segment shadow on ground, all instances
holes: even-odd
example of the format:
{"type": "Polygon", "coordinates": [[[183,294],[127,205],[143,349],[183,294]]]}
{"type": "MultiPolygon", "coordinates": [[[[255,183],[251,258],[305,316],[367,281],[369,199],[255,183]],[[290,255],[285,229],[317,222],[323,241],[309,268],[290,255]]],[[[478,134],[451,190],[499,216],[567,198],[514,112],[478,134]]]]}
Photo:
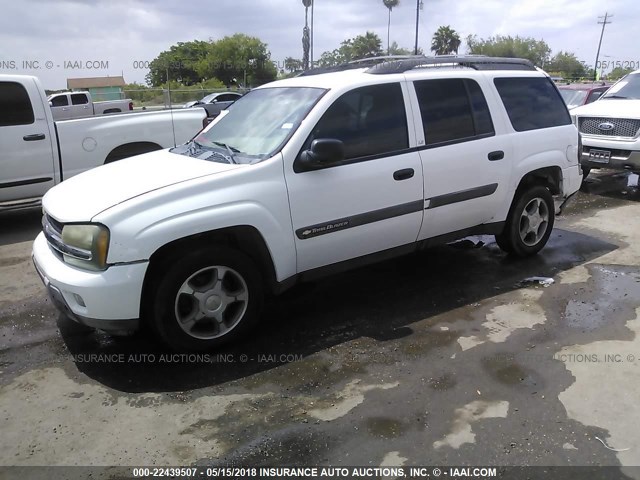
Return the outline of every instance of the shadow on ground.
{"type": "MultiPolygon", "coordinates": [[[[267,303],[261,323],[247,340],[199,357],[167,357],[172,353],[154,341],[148,333],[142,332],[132,337],[116,338],[97,332],[84,330],[62,316],[58,321],[63,339],[74,358],[76,367],[90,377],[114,389],[126,392],[155,392],[180,391],[213,386],[255,374],[360,337],[370,337],[382,341],[398,338],[412,334],[411,324],[499,294],[519,288],[518,282],[530,276],[552,277],[563,271],[614,250],[617,246],[583,234],[555,229],[548,245],[539,256],[523,260],[512,259],[501,252],[490,237],[473,237],[454,244],[437,247],[422,252],[331,277],[312,284],[304,284],[267,303]],[[113,361],[114,356],[125,361],[113,361]],[[167,361],[160,361],[162,354],[167,361]]],[[[435,347],[455,342],[451,335],[434,335],[425,340],[435,347]]]]}

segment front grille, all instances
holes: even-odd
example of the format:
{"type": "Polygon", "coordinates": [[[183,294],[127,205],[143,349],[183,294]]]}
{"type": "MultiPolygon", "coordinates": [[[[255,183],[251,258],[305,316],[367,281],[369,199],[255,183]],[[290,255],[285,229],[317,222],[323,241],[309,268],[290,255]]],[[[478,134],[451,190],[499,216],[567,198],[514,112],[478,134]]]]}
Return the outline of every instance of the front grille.
{"type": "Polygon", "coordinates": [[[45,214],[45,217],[43,223],[45,222],[49,224],[61,237],[62,234],[63,224],[47,214],[45,214]]]}
{"type": "Polygon", "coordinates": [[[640,119],[607,118],[605,117],[581,117],[579,120],[579,131],[585,134],[612,137],[634,138],[638,135],[640,128],[640,119]],[[610,124],[614,127],[608,130],[599,128],[603,124],[610,124]]]}

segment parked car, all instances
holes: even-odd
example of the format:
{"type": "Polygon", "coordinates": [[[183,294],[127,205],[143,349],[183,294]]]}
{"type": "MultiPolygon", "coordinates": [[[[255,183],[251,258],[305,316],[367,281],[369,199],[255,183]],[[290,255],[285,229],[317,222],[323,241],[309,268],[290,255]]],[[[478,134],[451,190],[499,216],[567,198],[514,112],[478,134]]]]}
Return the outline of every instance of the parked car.
{"type": "Polygon", "coordinates": [[[585,177],[594,168],[604,168],[629,171],[640,173],[640,69],[626,76],[609,88],[597,102],[577,108],[571,111],[574,122],[581,133],[583,141],[581,163],[585,177]]]}
{"type": "Polygon", "coordinates": [[[186,103],[183,108],[201,107],[205,109],[209,118],[213,118],[220,114],[221,111],[226,109],[237,100],[242,97],[242,94],[237,92],[218,92],[207,95],[203,99],[186,103]]]}
{"type": "Polygon", "coordinates": [[[559,85],[558,87],[565,103],[570,110],[579,106],[588,104],[593,102],[599,98],[609,89],[610,85],[602,84],[570,84],[566,85],[559,85]]]}
{"type": "Polygon", "coordinates": [[[133,103],[131,99],[127,99],[97,102],[93,102],[90,92],[63,92],[50,95],[47,97],[53,116],[53,120],[65,120],[92,116],[125,112],[133,110],[133,103]]]}
{"type": "Polygon", "coordinates": [[[85,170],[130,156],[170,147],[190,140],[203,126],[206,116],[202,108],[189,111],[161,111],[114,116],[104,116],[64,121],[54,121],[41,84],[35,76],[0,75],[0,143],[2,150],[0,157],[0,211],[36,205],[49,188],[85,170]]]}
{"type": "Polygon", "coordinates": [[[502,250],[523,257],[537,254],[546,244],[554,224],[554,217],[582,183],[578,154],[579,135],[553,82],[527,60],[446,56],[387,61],[377,58],[333,73],[315,71],[255,88],[226,110],[188,144],[107,165],[75,177],[51,189],[44,198],[44,230],[33,243],[34,264],[57,307],[79,323],[117,333],[133,331],[145,322],[170,346],[179,350],[205,350],[241,337],[258,321],[265,295],[279,293],[299,282],[473,234],[493,234],[502,250]]]}

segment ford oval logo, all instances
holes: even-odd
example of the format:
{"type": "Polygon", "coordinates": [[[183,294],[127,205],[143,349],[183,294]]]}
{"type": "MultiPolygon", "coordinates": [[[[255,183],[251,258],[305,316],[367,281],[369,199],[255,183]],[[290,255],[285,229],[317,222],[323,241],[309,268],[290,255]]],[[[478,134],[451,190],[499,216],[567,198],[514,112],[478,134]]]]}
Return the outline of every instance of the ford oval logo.
{"type": "Polygon", "coordinates": [[[603,122],[598,125],[598,129],[602,130],[603,131],[609,131],[614,129],[615,128],[614,124],[613,124],[609,122],[603,122]]]}

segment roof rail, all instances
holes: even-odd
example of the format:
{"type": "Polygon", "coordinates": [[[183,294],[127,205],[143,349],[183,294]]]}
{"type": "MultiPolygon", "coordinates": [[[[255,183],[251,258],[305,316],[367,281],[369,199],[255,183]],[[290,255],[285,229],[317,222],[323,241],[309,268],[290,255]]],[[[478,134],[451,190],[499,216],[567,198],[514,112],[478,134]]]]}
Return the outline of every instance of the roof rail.
{"type": "Polygon", "coordinates": [[[351,61],[349,62],[338,65],[325,67],[317,67],[304,71],[296,76],[308,76],[320,74],[363,68],[369,67],[384,62],[399,60],[411,59],[416,57],[412,55],[391,55],[389,56],[385,56],[369,57],[351,61]]]}
{"type": "Polygon", "coordinates": [[[471,68],[477,70],[537,70],[532,62],[526,59],[492,57],[477,55],[466,55],[462,56],[452,55],[443,55],[441,56],[412,56],[407,58],[388,61],[376,64],[367,69],[367,73],[374,74],[383,74],[402,73],[411,70],[421,68],[426,68],[438,66],[454,66],[471,68]]]}
{"type": "Polygon", "coordinates": [[[446,55],[434,56],[396,55],[394,56],[382,56],[365,58],[334,66],[314,68],[303,72],[297,76],[308,76],[368,67],[366,72],[372,74],[384,74],[401,73],[415,69],[439,66],[446,67],[464,67],[479,70],[537,70],[532,62],[526,59],[493,57],[478,55],[446,55]]]}

